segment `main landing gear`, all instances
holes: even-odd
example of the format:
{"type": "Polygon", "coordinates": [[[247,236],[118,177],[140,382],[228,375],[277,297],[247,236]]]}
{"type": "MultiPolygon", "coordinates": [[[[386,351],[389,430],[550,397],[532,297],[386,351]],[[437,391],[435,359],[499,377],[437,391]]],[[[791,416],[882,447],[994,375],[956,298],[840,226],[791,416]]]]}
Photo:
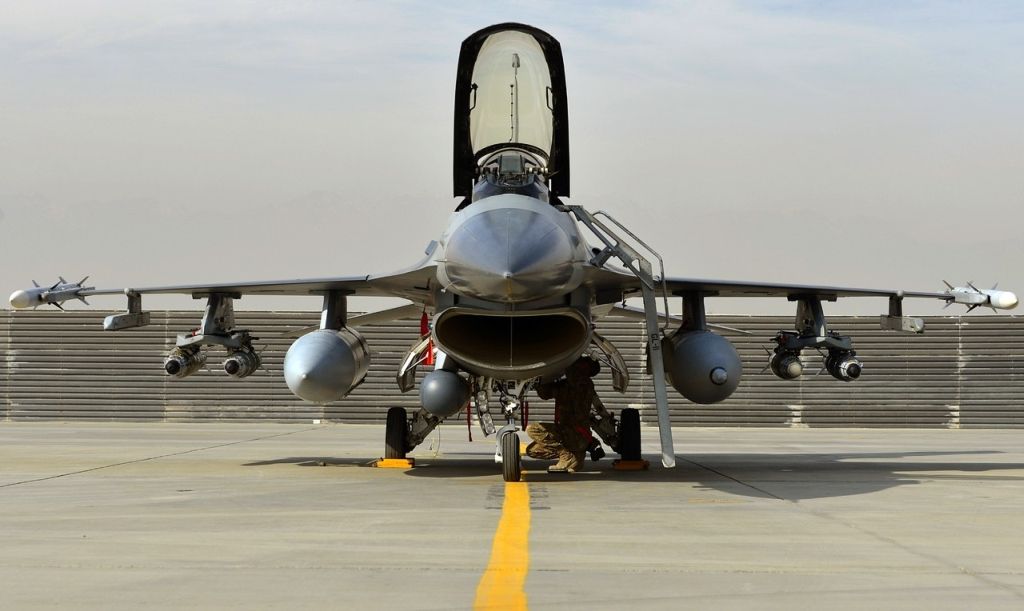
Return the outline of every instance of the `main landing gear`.
{"type": "Polygon", "coordinates": [[[386,422],[385,439],[385,452],[384,457],[376,466],[403,468],[414,467],[414,460],[407,457],[407,453],[424,441],[429,434],[441,422],[441,418],[434,416],[422,408],[416,412],[412,418],[408,418],[406,409],[402,407],[393,407],[388,410],[386,422]]]}
{"type": "Polygon", "coordinates": [[[407,414],[405,408],[399,407],[393,407],[388,410],[386,422],[384,459],[405,459],[406,457],[409,432],[408,427],[407,414]]]}
{"type": "MultiPolygon", "coordinates": [[[[405,408],[393,407],[388,410],[386,422],[384,459],[378,462],[378,466],[407,468],[413,466],[413,462],[406,454],[424,441],[429,433],[441,422],[440,418],[420,408],[410,419],[405,408]]],[[[518,392],[503,385],[496,384],[494,389],[500,393],[500,402],[506,424],[495,432],[492,424],[484,433],[494,433],[496,441],[495,462],[501,464],[503,480],[507,482],[517,482],[522,480],[522,448],[519,433],[518,419],[523,405],[527,385],[523,385],[518,392]]],[[[615,461],[614,468],[618,470],[634,470],[648,467],[641,455],[641,434],[639,411],[633,408],[625,408],[620,411],[618,421],[601,405],[600,418],[591,421],[595,430],[605,443],[620,455],[620,459],[615,461]]],[[[491,422],[491,415],[487,405],[487,392],[475,392],[475,400],[482,427],[491,422]]]]}
{"type": "Polygon", "coordinates": [[[617,451],[620,455],[622,461],[641,461],[641,436],[639,410],[633,408],[623,408],[620,413],[619,434],[619,444],[617,451]]]}

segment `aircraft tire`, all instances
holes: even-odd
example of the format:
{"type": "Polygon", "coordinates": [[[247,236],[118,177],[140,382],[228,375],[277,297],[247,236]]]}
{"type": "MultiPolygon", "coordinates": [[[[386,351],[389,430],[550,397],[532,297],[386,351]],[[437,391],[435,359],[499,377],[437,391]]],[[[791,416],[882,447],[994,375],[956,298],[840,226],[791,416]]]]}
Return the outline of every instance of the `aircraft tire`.
{"type": "Polygon", "coordinates": [[[521,464],[520,443],[519,436],[514,432],[508,432],[502,436],[501,441],[503,480],[507,482],[517,482],[521,480],[521,464]]]}
{"type": "Polygon", "coordinates": [[[401,407],[393,407],[388,410],[387,414],[385,438],[385,458],[390,459],[402,459],[406,457],[407,437],[408,433],[407,420],[407,414],[405,408],[401,407]]]}
{"type": "Polygon", "coordinates": [[[623,408],[620,413],[619,435],[620,439],[619,453],[622,460],[632,461],[637,460],[642,460],[641,449],[641,439],[639,411],[634,408],[623,408]]]}

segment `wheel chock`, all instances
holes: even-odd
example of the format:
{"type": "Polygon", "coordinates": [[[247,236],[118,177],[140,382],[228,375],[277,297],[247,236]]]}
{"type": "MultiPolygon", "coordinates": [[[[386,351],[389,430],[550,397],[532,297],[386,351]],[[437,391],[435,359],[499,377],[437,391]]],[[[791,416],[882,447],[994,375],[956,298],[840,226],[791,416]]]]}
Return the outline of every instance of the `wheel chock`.
{"type": "Polygon", "coordinates": [[[380,468],[403,469],[407,469],[415,467],[415,459],[413,458],[395,459],[381,458],[374,462],[375,467],[380,468]]]}
{"type": "Polygon", "coordinates": [[[619,471],[633,471],[648,470],[650,465],[649,461],[645,460],[626,460],[618,459],[613,461],[612,469],[619,471]]]}

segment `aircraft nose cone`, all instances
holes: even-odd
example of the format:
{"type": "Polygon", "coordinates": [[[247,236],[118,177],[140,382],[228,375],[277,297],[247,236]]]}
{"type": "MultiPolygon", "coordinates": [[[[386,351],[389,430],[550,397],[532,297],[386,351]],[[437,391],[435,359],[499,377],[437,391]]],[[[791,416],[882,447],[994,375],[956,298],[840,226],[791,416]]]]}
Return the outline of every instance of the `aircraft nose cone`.
{"type": "Polygon", "coordinates": [[[548,217],[538,212],[514,208],[503,208],[480,213],[466,221],[455,230],[446,244],[445,257],[445,270],[453,288],[459,293],[492,301],[513,302],[530,301],[568,292],[572,287],[568,286],[573,274],[573,246],[567,233],[548,217]]]}

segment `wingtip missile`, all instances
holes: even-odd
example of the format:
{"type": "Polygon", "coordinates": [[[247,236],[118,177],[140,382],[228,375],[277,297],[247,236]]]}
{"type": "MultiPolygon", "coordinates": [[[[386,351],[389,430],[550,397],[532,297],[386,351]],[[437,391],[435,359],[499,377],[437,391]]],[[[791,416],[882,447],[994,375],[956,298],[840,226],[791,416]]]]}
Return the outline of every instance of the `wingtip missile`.
{"type": "Polygon", "coordinates": [[[36,286],[34,289],[20,290],[14,291],[9,298],[9,302],[14,309],[25,309],[39,305],[38,295],[40,291],[34,290],[41,287],[36,286]]]}
{"type": "Polygon", "coordinates": [[[947,298],[947,304],[956,303],[967,306],[969,312],[979,307],[985,306],[997,310],[1008,310],[1016,308],[1019,303],[1018,297],[1012,292],[993,289],[983,290],[977,288],[973,282],[968,282],[966,287],[950,287],[946,292],[947,298]]]}
{"type": "Polygon", "coordinates": [[[76,283],[68,283],[61,276],[58,282],[49,287],[39,286],[34,280],[32,288],[14,291],[9,298],[9,302],[14,309],[26,309],[48,304],[53,305],[63,310],[61,303],[73,299],[78,299],[85,302],[82,292],[94,288],[82,286],[87,277],[76,283]]]}

